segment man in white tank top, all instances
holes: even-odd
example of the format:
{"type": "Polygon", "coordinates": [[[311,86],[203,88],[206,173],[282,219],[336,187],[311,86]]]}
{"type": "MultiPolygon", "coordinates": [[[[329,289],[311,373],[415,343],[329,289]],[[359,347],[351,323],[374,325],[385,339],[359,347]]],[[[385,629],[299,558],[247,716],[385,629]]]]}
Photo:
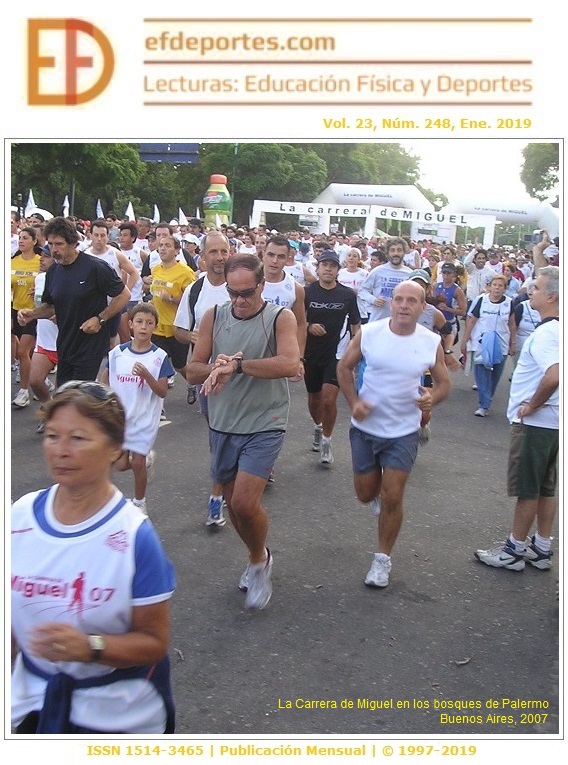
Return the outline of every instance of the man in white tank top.
{"type": "Polygon", "coordinates": [[[354,484],[357,497],[362,502],[370,503],[374,514],[378,516],[378,550],[365,580],[367,586],[382,587],[388,586],[391,567],[391,553],[402,525],[404,488],[417,454],[420,424],[423,413],[429,413],[433,406],[446,398],[451,388],[439,336],[416,323],[425,306],[425,291],[414,281],[405,281],[394,288],[391,303],[391,317],[366,324],[353,339],[337,367],[337,379],[352,412],[350,436],[354,469],[354,484]],[[360,386],[356,388],[353,370],[364,360],[365,365],[360,386]],[[434,388],[426,388],[420,385],[422,376],[428,368],[431,372],[434,388]]]}
{"type": "MultiPolygon", "coordinates": [[[[264,276],[265,282],[262,294],[263,299],[270,303],[289,309],[294,313],[298,325],[297,336],[301,359],[304,355],[307,331],[304,288],[290,275],[286,273],[284,269],[291,249],[287,238],[276,234],[269,239],[262,258],[264,269],[264,276]]],[[[303,375],[303,362],[300,362],[298,373],[292,380],[297,382],[303,375]]]]}

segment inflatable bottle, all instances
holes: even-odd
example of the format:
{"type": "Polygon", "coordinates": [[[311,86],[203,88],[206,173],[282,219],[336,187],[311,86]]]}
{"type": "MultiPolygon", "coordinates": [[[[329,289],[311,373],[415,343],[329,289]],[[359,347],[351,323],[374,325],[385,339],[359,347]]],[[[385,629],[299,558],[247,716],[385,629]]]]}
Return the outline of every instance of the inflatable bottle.
{"type": "Polygon", "coordinates": [[[206,228],[215,227],[221,223],[229,225],[232,206],[232,201],[226,185],[227,181],[227,177],[223,175],[215,174],[210,176],[210,185],[203,199],[203,203],[205,224],[206,228]]]}

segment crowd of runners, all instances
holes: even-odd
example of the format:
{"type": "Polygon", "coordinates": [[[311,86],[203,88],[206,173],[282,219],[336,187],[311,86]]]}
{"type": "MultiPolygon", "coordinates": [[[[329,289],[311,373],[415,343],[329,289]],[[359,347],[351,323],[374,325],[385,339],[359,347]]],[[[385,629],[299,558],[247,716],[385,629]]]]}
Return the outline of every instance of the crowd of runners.
{"type": "MultiPolygon", "coordinates": [[[[207,231],[200,219],[154,223],[143,217],[134,222],[110,214],[93,222],[33,215],[24,220],[13,211],[11,237],[13,410],[49,401],[55,388],[71,380],[101,380],[117,393],[126,410],[126,436],[116,469],[133,471],[132,501],[146,514],[146,485],[156,474],[154,446],[169,387],[187,385],[187,404],[196,405],[210,426],[211,490],[203,521],[213,529],[225,526],[227,511],[250,556],[240,584],[250,608],[263,608],[270,598],[271,556],[265,544],[269,523],[261,501],[266,482],[275,481],[275,464],[286,428],[290,382],[305,385],[313,431],[311,447],[325,468],[333,465],[333,434],[340,390],[351,407],[354,482],[357,495],[378,518],[378,551],[364,583],[382,588],[389,583],[390,554],[401,525],[404,486],[420,445],[429,442],[432,407],[450,394],[452,374],[468,374],[479,402],[470,414],[487,418],[509,354],[517,367],[523,347],[548,315],[532,298],[540,269],[545,269],[548,290],[559,261],[558,241],[545,237],[531,249],[494,247],[486,250],[476,241],[467,246],[403,238],[272,230],[228,225],[207,231]],[[489,337],[494,338],[492,363],[487,363],[489,337]]],[[[550,567],[550,532],[538,538],[547,561],[539,567],[550,567]]],[[[483,562],[500,565],[488,556],[477,555],[483,562]]],[[[43,434],[45,422],[40,420],[36,431],[43,434]]],[[[531,557],[515,559],[518,568],[531,557]]],[[[554,455],[545,464],[550,473],[554,455]]]]}

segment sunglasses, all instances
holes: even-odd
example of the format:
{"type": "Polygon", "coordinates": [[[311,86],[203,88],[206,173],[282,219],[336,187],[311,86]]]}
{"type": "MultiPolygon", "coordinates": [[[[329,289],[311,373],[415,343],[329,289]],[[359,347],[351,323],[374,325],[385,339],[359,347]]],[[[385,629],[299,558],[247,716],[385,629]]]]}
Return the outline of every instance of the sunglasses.
{"type": "Polygon", "coordinates": [[[107,386],[101,383],[94,381],[84,381],[72,380],[62,384],[62,385],[57,388],[53,395],[55,397],[69,390],[78,390],[102,401],[106,401],[116,397],[115,392],[107,386]]]}
{"type": "Polygon", "coordinates": [[[236,290],[226,287],[229,297],[233,300],[240,298],[247,299],[252,297],[255,293],[260,283],[257,283],[255,287],[240,291],[236,290]]]}

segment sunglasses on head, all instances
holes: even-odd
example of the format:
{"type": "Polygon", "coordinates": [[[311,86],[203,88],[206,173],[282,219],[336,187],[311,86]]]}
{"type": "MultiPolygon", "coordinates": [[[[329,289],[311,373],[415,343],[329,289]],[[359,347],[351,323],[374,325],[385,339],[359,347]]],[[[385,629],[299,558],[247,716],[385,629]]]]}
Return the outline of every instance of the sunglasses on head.
{"type": "Polygon", "coordinates": [[[57,388],[53,395],[55,397],[69,390],[78,390],[94,397],[102,401],[110,400],[116,396],[113,390],[104,384],[94,381],[85,381],[72,380],[62,384],[57,388]]]}
{"type": "Polygon", "coordinates": [[[226,287],[228,295],[231,299],[235,299],[240,298],[247,299],[253,296],[259,286],[258,282],[255,287],[243,290],[242,291],[234,290],[228,287],[226,287]]]}

